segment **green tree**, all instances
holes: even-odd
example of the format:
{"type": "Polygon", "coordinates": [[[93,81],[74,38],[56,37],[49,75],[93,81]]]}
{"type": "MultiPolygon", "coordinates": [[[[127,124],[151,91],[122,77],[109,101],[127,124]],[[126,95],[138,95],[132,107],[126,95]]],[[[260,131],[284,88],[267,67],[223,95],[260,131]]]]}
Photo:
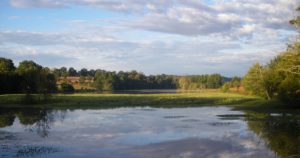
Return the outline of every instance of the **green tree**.
{"type": "Polygon", "coordinates": [[[95,86],[98,90],[102,90],[106,91],[110,90],[114,90],[115,87],[114,87],[116,80],[116,74],[113,72],[107,72],[103,70],[98,70],[95,75],[95,86]]]}
{"type": "Polygon", "coordinates": [[[49,72],[51,71],[47,68],[44,68],[40,65],[32,61],[25,61],[27,60],[20,62],[18,67],[17,70],[18,74],[22,77],[22,84],[21,82],[23,92],[25,92],[26,93],[28,98],[30,98],[29,95],[33,93],[43,94],[44,95],[44,99],[46,99],[48,94],[55,91],[56,89],[56,80],[54,75],[49,72]]]}
{"type": "Polygon", "coordinates": [[[295,44],[289,45],[289,46],[286,52],[283,53],[278,56],[279,60],[277,66],[277,68],[281,71],[285,72],[289,74],[298,75],[300,75],[300,43],[298,42],[293,43],[295,44]]]}
{"type": "Polygon", "coordinates": [[[57,89],[56,84],[56,78],[54,74],[50,73],[50,70],[47,68],[43,68],[40,72],[39,83],[37,92],[40,93],[44,95],[44,99],[47,99],[48,95],[48,94],[56,92],[57,89]]]}
{"type": "Polygon", "coordinates": [[[213,75],[209,75],[207,80],[207,84],[208,88],[218,88],[222,86],[222,82],[221,75],[219,74],[211,74],[213,75]]]}
{"type": "MultiPolygon", "coordinates": [[[[272,60],[265,66],[260,66],[262,65],[256,64],[250,68],[243,80],[243,84],[246,90],[254,94],[258,95],[265,96],[269,99],[271,98],[275,98],[286,101],[295,102],[300,102],[300,44],[298,40],[297,41],[289,45],[286,51],[281,53],[272,60]]],[[[299,16],[289,22],[297,27],[300,32],[300,20],[299,16]]],[[[300,11],[299,7],[296,11],[300,11]]]]}
{"type": "Polygon", "coordinates": [[[180,88],[185,90],[189,89],[191,82],[190,78],[186,77],[180,77],[178,83],[179,81],[179,86],[180,88]]]}
{"type": "Polygon", "coordinates": [[[221,88],[222,91],[225,92],[229,92],[231,85],[229,82],[226,82],[221,88]]]}
{"type": "Polygon", "coordinates": [[[60,70],[60,77],[64,77],[68,76],[68,72],[66,67],[62,67],[58,70],[60,70]]]}
{"type": "Polygon", "coordinates": [[[76,70],[72,67],[68,69],[68,76],[77,76],[78,74],[76,70]]]}
{"type": "Polygon", "coordinates": [[[16,69],[12,60],[11,59],[1,58],[0,59],[0,73],[10,73],[14,71],[16,70],[14,69],[16,69]]]}
{"type": "Polygon", "coordinates": [[[16,93],[20,91],[20,83],[21,79],[19,75],[16,72],[15,74],[15,69],[16,69],[12,60],[4,58],[0,58],[0,94],[7,93],[16,93]]]}
{"type": "Polygon", "coordinates": [[[264,71],[264,67],[258,63],[256,63],[250,68],[245,76],[244,75],[243,81],[243,85],[246,91],[248,91],[250,94],[257,95],[269,98],[266,92],[264,85],[264,77],[263,75],[264,71]]]}
{"type": "Polygon", "coordinates": [[[241,78],[236,76],[235,76],[231,79],[230,83],[232,88],[233,87],[239,88],[241,85],[241,78]]]}
{"type": "Polygon", "coordinates": [[[79,73],[80,76],[88,76],[88,72],[89,73],[87,69],[85,68],[84,68],[80,70],[79,73]]]}
{"type": "Polygon", "coordinates": [[[18,68],[17,67],[17,71],[22,77],[22,88],[23,90],[26,94],[35,93],[38,91],[39,82],[40,78],[40,73],[42,69],[42,66],[39,65],[32,61],[28,61],[26,60],[21,62],[20,61],[18,68]]]}

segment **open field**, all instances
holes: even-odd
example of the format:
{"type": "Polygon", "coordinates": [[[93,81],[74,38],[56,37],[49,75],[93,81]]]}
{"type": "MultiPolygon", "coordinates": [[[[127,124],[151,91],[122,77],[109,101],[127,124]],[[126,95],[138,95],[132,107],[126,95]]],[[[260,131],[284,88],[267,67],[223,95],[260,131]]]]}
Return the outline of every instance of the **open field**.
{"type": "Polygon", "coordinates": [[[163,94],[56,94],[51,96],[51,98],[46,101],[38,101],[40,96],[34,95],[33,96],[35,103],[31,104],[24,104],[25,95],[20,94],[16,94],[0,95],[0,107],[28,107],[51,108],[68,109],[77,108],[87,109],[92,108],[105,108],[128,107],[140,106],[161,107],[171,108],[172,107],[189,107],[212,106],[217,106],[222,105],[231,106],[237,109],[244,110],[257,110],[261,111],[280,110],[289,109],[290,106],[285,105],[277,101],[268,101],[258,97],[239,94],[229,93],[214,92],[210,91],[211,92],[187,93],[163,94]]]}

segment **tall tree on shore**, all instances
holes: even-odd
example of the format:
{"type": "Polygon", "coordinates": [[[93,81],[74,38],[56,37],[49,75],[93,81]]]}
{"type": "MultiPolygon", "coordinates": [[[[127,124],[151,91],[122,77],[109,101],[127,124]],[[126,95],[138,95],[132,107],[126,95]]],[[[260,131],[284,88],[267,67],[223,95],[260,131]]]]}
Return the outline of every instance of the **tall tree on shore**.
{"type": "Polygon", "coordinates": [[[18,74],[22,77],[22,81],[21,83],[23,92],[28,96],[33,93],[43,94],[46,100],[47,94],[56,90],[56,81],[54,75],[50,73],[50,69],[44,68],[40,65],[32,61],[28,61],[26,60],[21,62],[20,62],[18,67],[17,70],[18,74]]]}
{"type": "Polygon", "coordinates": [[[267,96],[266,93],[264,86],[264,80],[263,74],[264,72],[264,68],[261,64],[257,63],[250,68],[245,76],[244,75],[243,81],[243,85],[245,89],[245,90],[254,95],[265,96],[267,96]]]}
{"type": "Polygon", "coordinates": [[[20,80],[21,80],[20,76],[16,73],[15,74],[15,69],[16,69],[12,60],[11,59],[1,58],[0,59],[0,94],[7,93],[14,93],[19,92],[20,88],[20,80]]]}
{"type": "Polygon", "coordinates": [[[41,69],[42,71],[42,66],[35,63],[36,62],[30,61],[25,60],[25,61],[20,62],[18,68],[17,67],[17,71],[22,77],[22,90],[27,94],[36,93],[38,88],[39,82],[39,76],[41,69]]]}
{"type": "MultiPolygon", "coordinates": [[[[283,52],[277,56],[266,65],[262,66],[258,64],[253,65],[249,70],[243,80],[243,84],[246,90],[251,93],[258,95],[267,97],[269,99],[274,98],[286,101],[295,102],[300,102],[300,44],[299,40],[300,36],[298,36],[297,40],[293,43],[288,46],[287,50],[283,52]]],[[[298,28],[300,34],[300,18],[299,16],[289,22],[298,28]]],[[[296,11],[300,11],[299,7],[296,11]]]]}

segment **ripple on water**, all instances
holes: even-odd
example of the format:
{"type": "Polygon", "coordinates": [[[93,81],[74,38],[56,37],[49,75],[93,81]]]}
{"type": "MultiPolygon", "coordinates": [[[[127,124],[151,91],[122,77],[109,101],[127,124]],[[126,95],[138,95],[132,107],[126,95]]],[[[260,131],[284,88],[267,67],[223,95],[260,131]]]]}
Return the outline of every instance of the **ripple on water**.
{"type": "Polygon", "coordinates": [[[168,119],[172,119],[185,118],[187,116],[182,116],[178,115],[180,116],[165,116],[162,118],[168,119]]]}

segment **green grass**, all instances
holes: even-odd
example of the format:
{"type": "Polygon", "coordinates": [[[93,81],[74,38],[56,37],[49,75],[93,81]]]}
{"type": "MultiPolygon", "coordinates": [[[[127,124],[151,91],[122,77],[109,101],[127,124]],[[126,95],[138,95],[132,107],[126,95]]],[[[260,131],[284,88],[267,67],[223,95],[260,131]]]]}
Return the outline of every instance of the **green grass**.
{"type": "Polygon", "coordinates": [[[262,110],[272,108],[281,108],[283,104],[275,101],[271,102],[258,97],[239,94],[230,93],[212,92],[200,92],[198,93],[187,93],[165,94],[58,94],[52,95],[48,101],[37,101],[39,97],[38,95],[33,95],[33,99],[37,102],[33,104],[24,104],[25,95],[19,94],[0,95],[0,107],[22,107],[57,108],[105,108],[128,107],[140,106],[161,107],[189,107],[212,106],[226,105],[227,106],[233,106],[238,109],[249,109],[247,110],[261,109],[262,110]]]}
{"type": "Polygon", "coordinates": [[[203,91],[205,92],[189,93],[161,94],[56,94],[51,96],[51,98],[44,102],[39,95],[33,95],[35,102],[30,104],[24,102],[25,95],[21,94],[14,94],[0,95],[0,107],[27,107],[44,108],[67,109],[78,109],[76,108],[85,109],[109,108],[147,106],[154,107],[174,108],[187,107],[216,106],[230,106],[237,110],[267,112],[274,112],[291,111],[291,108],[295,113],[300,113],[300,106],[290,106],[287,104],[277,101],[268,101],[258,97],[232,93],[226,93],[210,91],[203,91]]]}

